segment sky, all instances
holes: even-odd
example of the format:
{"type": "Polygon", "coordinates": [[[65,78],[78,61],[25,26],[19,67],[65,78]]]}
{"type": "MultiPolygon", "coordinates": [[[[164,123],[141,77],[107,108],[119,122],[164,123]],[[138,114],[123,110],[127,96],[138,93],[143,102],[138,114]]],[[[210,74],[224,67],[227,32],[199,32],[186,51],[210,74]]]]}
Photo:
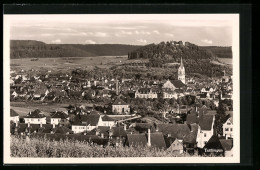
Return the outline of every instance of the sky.
{"type": "Polygon", "coordinates": [[[5,16],[4,21],[10,28],[10,40],[36,40],[51,44],[120,44],[143,45],[154,43],[159,43],[163,41],[187,41],[202,46],[232,46],[232,27],[235,15],[231,14],[149,14],[90,14],[82,15],[9,15],[5,16]]]}

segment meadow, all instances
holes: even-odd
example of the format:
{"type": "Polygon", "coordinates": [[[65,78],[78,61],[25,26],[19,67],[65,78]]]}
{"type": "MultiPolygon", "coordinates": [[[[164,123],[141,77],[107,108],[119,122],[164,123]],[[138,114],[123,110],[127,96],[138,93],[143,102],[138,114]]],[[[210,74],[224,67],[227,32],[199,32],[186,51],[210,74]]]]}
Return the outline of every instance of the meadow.
{"type": "Polygon", "coordinates": [[[14,70],[23,70],[25,71],[33,69],[36,70],[46,70],[54,72],[56,71],[67,72],[71,70],[79,68],[84,69],[92,69],[96,66],[102,68],[110,68],[110,67],[124,63],[127,59],[127,58],[126,54],[125,56],[103,56],[89,57],[85,57],[55,58],[39,58],[39,60],[35,61],[31,61],[31,58],[15,59],[11,59],[10,61],[11,69],[14,70]]]}
{"type": "MultiPolygon", "coordinates": [[[[67,140],[53,141],[46,138],[32,138],[28,139],[16,136],[11,136],[11,157],[27,157],[50,158],[55,158],[59,157],[68,158],[75,157],[79,158],[96,157],[100,158],[105,157],[188,157],[192,156],[186,153],[178,154],[173,151],[165,150],[152,147],[134,146],[127,147],[120,146],[116,147],[110,146],[105,146],[93,144],[83,141],[74,141],[66,139],[67,140]]],[[[195,157],[199,155],[196,153],[193,155],[195,157]]]]}

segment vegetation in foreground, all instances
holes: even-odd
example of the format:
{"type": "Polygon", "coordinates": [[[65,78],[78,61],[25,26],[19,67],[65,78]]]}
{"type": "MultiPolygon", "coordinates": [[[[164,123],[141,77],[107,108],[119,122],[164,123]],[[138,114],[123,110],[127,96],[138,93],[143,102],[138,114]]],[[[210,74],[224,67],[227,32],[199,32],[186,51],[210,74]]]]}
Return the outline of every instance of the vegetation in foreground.
{"type": "MultiPolygon", "coordinates": [[[[156,148],[150,147],[144,147],[140,146],[132,147],[133,146],[128,147],[118,146],[118,147],[97,145],[86,142],[67,140],[54,141],[44,138],[34,138],[26,139],[16,136],[11,136],[11,157],[71,157],[129,157],[191,157],[188,153],[178,154],[172,151],[162,150],[156,148]]],[[[193,156],[195,157],[199,155],[195,153],[193,156]]]]}

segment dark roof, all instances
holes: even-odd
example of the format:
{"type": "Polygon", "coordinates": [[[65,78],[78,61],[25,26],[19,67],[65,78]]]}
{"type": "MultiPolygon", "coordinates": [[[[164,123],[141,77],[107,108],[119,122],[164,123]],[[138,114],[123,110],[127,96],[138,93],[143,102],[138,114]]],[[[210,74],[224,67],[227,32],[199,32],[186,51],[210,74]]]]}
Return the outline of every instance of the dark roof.
{"type": "Polygon", "coordinates": [[[119,126],[121,127],[112,127],[111,129],[113,133],[112,137],[121,137],[119,136],[123,137],[126,137],[127,133],[126,135],[126,131],[125,131],[123,126],[119,126]]]}
{"type": "Polygon", "coordinates": [[[157,124],[158,131],[163,133],[166,137],[169,134],[171,134],[171,137],[183,140],[183,142],[188,143],[196,143],[197,134],[198,130],[198,125],[194,124],[190,125],[186,124],[157,124]]]}
{"type": "Polygon", "coordinates": [[[25,118],[40,118],[47,117],[43,114],[41,114],[41,111],[37,109],[35,111],[31,112],[28,113],[25,118]]]}
{"type": "Polygon", "coordinates": [[[142,88],[138,89],[138,92],[141,93],[145,94],[150,93],[151,89],[152,88],[142,88]]]}
{"type": "Polygon", "coordinates": [[[128,105],[128,104],[119,98],[117,98],[113,104],[114,105],[128,105]]]}
{"type": "Polygon", "coordinates": [[[186,85],[180,80],[172,80],[171,83],[177,88],[185,87],[186,85]]]}
{"type": "Polygon", "coordinates": [[[114,121],[114,119],[106,115],[102,117],[102,121],[114,121]]]}
{"type": "Polygon", "coordinates": [[[220,142],[225,151],[230,151],[233,147],[233,140],[231,139],[220,139],[220,142]]]}
{"type": "Polygon", "coordinates": [[[81,118],[82,123],[86,123],[86,125],[95,126],[97,125],[99,121],[100,115],[96,114],[90,114],[88,115],[82,115],[81,118]]]}
{"type": "Polygon", "coordinates": [[[201,126],[201,130],[211,130],[214,116],[212,115],[203,115],[200,120],[199,123],[200,128],[201,126]]]}
{"type": "Polygon", "coordinates": [[[154,133],[152,133],[150,134],[151,138],[151,146],[156,147],[160,149],[164,149],[162,148],[166,149],[166,145],[163,134],[164,133],[158,132],[154,133]]]}
{"type": "Polygon", "coordinates": [[[19,114],[12,109],[10,109],[10,116],[12,117],[19,116],[19,114]]]}
{"type": "Polygon", "coordinates": [[[193,123],[199,124],[199,125],[201,128],[201,130],[211,130],[213,121],[214,115],[210,115],[206,114],[208,115],[200,114],[201,113],[203,112],[197,113],[199,112],[192,112],[192,113],[187,115],[186,122],[188,124],[195,124],[193,123]],[[199,118],[198,116],[199,115],[199,118]]]}
{"type": "Polygon", "coordinates": [[[55,112],[51,117],[52,118],[57,118],[66,119],[68,116],[66,113],[58,111],[59,112],[55,112]]]}
{"type": "Polygon", "coordinates": [[[141,134],[127,134],[127,136],[128,144],[131,145],[135,146],[140,145],[144,146],[147,145],[147,139],[145,134],[143,133],[141,134]]]}
{"type": "Polygon", "coordinates": [[[147,129],[151,129],[152,132],[153,130],[154,132],[155,128],[154,124],[150,123],[135,123],[135,127],[134,127],[136,131],[143,132],[145,131],[146,132],[149,130],[147,129]]]}
{"type": "Polygon", "coordinates": [[[53,129],[53,125],[51,124],[42,124],[42,128],[40,128],[42,133],[51,133],[51,132],[53,129]]]}
{"type": "Polygon", "coordinates": [[[216,135],[213,135],[206,144],[203,148],[210,149],[222,149],[224,152],[224,148],[223,148],[221,143],[219,139],[216,135]]]}
{"type": "Polygon", "coordinates": [[[59,126],[54,129],[56,135],[58,132],[60,134],[73,133],[71,132],[73,131],[68,128],[63,126],[59,126]]]}

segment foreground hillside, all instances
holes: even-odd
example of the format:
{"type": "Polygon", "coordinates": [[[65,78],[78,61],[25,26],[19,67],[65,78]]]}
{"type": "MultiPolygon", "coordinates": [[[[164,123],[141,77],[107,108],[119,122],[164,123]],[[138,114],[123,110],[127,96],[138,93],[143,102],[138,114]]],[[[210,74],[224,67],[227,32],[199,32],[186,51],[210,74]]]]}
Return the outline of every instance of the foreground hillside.
{"type": "MultiPolygon", "coordinates": [[[[100,157],[98,158],[105,157],[162,157],[191,156],[188,154],[177,154],[173,152],[165,150],[160,150],[156,148],[144,147],[125,147],[121,146],[117,147],[108,146],[104,147],[87,143],[86,142],[72,141],[67,140],[63,141],[62,140],[58,141],[52,141],[47,139],[39,138],[32,138],[29,140],[24,139],[19,137],[11,136],[11,157],[70,157],[75,157],[79,158],[86,157],[100,157]]],[[[198,156],[197,154],[192,156],[198,156]]]]}
{"type": "Polygon", "coordinates": [[[10,55],[12,59],[21,58],[44,58],[67,57],[79,57],[102,56],[118,56],[127,55],[129,51],[131,51],[141,47],[141,46],[128,45],[114,44],[47,44],[39,41],[29,40],[11,40],[10,45],[10,55]]]}

